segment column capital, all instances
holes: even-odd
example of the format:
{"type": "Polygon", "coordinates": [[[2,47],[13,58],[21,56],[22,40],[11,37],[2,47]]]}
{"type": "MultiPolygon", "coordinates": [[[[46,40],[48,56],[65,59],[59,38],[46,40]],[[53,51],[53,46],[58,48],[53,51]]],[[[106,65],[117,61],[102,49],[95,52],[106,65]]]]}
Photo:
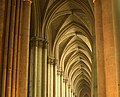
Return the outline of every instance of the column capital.
{"type": "Polygon", "coordinates": [[[47,48],[48,46],[48,41],[45,39],[44,38],[43,44],[44,44],[43,48],[47,48]]]}
{"type": "Polygon", "coordinates": [[[56,59],[54,59],[55,66],[56,65],[58,64],[58,60],[56,59]]]}
{"type": "Polygon", "coordinates": [[[51,58],[49,56],[47,59],[48,64],[52,63],[51,62],[51,58]]]}
{"type": "Polygon", "coordinates": [[[43,47],[43,40],[39,40],[38,43],[38,47],[44,48],[43,47]]]}
{"type": "Polygon", "coordinates": [[[47,48],[48,44],[48,41],[45,39],[37,36],[33,36],[32,38],[31,36],[30,42],[31,46],[37,46],[43,48],[47,48]]]}
{"type": "Polygon", "coordinates": [[[60,70],[57,70],[57,75],[60,75],[61,74],[60,70]]]}
{"type": "Polygon", "coordinates": [[[61,71],[59,65],[57,67],[57,75],[60,75],[61,71]]]}
{"type": "Polygon", "coordinates": [[[56,65],[57,63],[56,59],[52,57],[48,57],[48,63],[51,65],[56,65]]]}
{"type": "Polygon", "coordinates": [[[43,47],[43,39],[37,36],[33,36],[32,38],[31,36],[30,43],[31,47],[37,47],[35,46],[39,47],[43,47]]]}
{"type": "Polygon", "coordinates": [[[64,75],[64,71],[61,70],[60,72],[60,76],[63,76],[64,75]]]}
{"type": "Polygon", "coordinates": [[[67,78],[63,78],[63,82],[66,83],[68,82],[68,79],[67,78]]]}
{"type": "Polygon", "coordinates": [[[49,56],[48,61],[50,65],[54,65],[54,59],[50,57],[49,56]]]}

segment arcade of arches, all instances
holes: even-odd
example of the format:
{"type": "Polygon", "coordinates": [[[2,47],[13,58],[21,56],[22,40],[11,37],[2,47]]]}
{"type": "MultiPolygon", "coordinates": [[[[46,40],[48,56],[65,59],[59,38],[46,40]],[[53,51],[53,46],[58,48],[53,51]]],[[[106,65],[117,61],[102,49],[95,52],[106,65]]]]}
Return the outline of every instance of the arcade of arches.
{"type": "Polygon", "coordinates": [[[0,0],[0,97],[120,97],[120,27],[120,0],[55,0],[0,0]]]}

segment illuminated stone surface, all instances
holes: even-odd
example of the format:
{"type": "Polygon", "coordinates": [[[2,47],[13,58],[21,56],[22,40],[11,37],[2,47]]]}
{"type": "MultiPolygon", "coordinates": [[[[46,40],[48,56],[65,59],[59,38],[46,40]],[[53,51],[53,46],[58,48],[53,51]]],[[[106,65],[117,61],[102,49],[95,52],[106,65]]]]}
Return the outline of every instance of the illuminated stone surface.
{"type": "Polygon", "coordinates": [[[119,0],[54,0],[10,0],[6,1],[2,0],[0,2],[0,97],[119,97],[120,95],[120,31],[119,27],[120,25],[120,19],[119,0]]]}

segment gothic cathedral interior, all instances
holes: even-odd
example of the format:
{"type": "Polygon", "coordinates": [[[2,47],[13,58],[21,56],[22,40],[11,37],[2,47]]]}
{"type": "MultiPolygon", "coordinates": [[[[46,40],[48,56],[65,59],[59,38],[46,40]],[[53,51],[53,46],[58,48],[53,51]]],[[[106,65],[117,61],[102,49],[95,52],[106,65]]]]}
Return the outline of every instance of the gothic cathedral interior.
{"type": "Polygon", "coordinates": [[[0,97],[120,97],[120,0],[0,0],[0,97]]]}

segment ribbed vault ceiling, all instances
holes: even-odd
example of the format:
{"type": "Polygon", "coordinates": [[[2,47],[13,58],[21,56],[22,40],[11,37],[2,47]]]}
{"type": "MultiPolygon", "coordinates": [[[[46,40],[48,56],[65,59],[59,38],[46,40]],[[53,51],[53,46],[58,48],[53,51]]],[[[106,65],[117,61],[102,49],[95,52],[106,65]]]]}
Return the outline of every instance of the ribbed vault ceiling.
{"type": "Polygon", "coordinates": [[[49,51],[52,55],[54,58],[58,59],[59,65],[63,72],[65,77],[68,78],[68,81],[74,90],[77,95],[77,97],[91,97],[92,75],[93,72],[92,67],[93,47],[94,26],[94,19],[92,1],[90,0],[50,0],[46,1],[42,0],[39,1],[35,0],[33,2],[37,8],[36,7],[37,11],[33,13],[39,16],[39,14],[42,14],[42,17],[35,17],[39,20],[40,20],[41,18],[41,23],[37,20],[35,24],[41,26],[42,32],[45,32],[44,36],[45,35],[49,41],[49,45],[50,49],[49,51]],[[42,2],[42,7],[40,12],[38,9],[37,9],[42,2]]]}

